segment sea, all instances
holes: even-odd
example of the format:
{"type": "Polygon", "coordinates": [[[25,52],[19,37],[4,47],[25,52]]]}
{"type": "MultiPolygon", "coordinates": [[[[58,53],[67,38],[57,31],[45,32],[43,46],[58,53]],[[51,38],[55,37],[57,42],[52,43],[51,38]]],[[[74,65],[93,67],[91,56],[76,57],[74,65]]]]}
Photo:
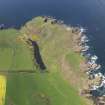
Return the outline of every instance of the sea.
{"type": "Polygon", "coordinates": [[[4,24],[6,28],[7,27],[12,27],[19,28],[23,25],[28,21],[35,17],[40,16],[51,16],[59,20],[63,20],[65,24],[76,27],[82,27],[86,29],[85,35],[86,34],[89,40],[88,45],[90,47],[88,53],[92,55],[96,55],[98,58],[97,63],[101,65],[102,66],[101,71],[104,75],[105,73],[105,0],[0,0],[0,24],[4,24]]]}

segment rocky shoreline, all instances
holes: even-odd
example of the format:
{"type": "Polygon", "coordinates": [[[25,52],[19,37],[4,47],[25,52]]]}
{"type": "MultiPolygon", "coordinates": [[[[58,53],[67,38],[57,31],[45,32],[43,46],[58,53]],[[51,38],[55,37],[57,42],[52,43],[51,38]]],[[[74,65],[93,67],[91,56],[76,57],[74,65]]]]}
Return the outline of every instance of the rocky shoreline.
{"type": "Polygon", "coordinates": [[[104,75],[100,72],[101,66],[100,64],[97,64],[97,59],[99,58],[95,55],[92,55],[86,52],[89,50],[89,46],[88,46],[87,42],[89,42],[89,41],[88,37],[83,33],[85,33],[85,29],[81,28],[74,28],[73,31],[74,33],[78,35],[79,36],[74,35],[76,36],[73,36],[74,45],[73,49],[75,52],[80,54],[85,57],[85,60],[83,66],[82,64],[82,68],[84,66],[85,71],[84,71],[88,77],[89,80],[88,87],[84,89],[81,91],[81,95],[82,95],[94,101],[94,104],[99,105],[105,105],[105,97],[104,93],[105,93],[104,89],[105,87],[104,88],[105,84],[105,79],[104,75]],[[101,90],[102,89],[104,90],[101,90]]]}

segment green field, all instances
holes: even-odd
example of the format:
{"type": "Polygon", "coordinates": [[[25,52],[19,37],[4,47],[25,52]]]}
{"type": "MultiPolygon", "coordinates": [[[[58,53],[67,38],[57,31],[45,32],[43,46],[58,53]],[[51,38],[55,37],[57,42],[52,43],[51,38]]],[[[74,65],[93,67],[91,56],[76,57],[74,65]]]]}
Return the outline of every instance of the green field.
{"type": "Polygon", "coordinates": [[[32,69],[33,65],[32,60],[32,55],[31,57],[30,52],[28,48],[23,43],[16,40],[17,36],[19,36],[19,32],[17,30],[13,29],[10,29],[6,30],[0,31],[0,69],[3,70],[7,70],[5,71],[12,70],[25,70],[32,69]]]}
{"type": "Polygon", "coordinates": [[[43,74],[37,73],[35,74],[19,74],[11,75],[6,79],[8,79],[7,86],[6,103],[6,105],[13,103],[13,105],[46,105],[85,105],[85,103],[78,95],[75,89],[74,89],[70,86],[61,78],[59,74],[56,73],[51,75],[52,74],[43,74]]]}
{"type": "Polygon", "coordinates": [[[76,66],[73,64],[76,59],[76,64],[78,65],[81,58],[81,56],[73,54],[69,54],[69,53],[72,49],[71,48],[71,39],[72,33],[65,30],[63,26],[55,25],[51,25],[50,22],[44,24],[42,18],[38,17],[39,18],[34,19],[26,24],[27,27],[22,27],[21,30],[9,29],[0,31],[0,70],[12,71],[15,70],[15,71],[22,70],[33,70],[36,72],[34,73],[26,73],[28,72],[22,73],[2,73],[0,74],[6,76],[7,80],[6,89],[7,87],[5,101],[5,105],[87,105],[87,102],[81,97],[80,97],[76,87],[75,88],[71,85],[65,80],[64,79],[61,72],[60,71],[61,67],[61,63],[60,62],[63,56],[64,57],[69,56],[70,61],[72,65],[72,66],[76,66]],[[39,46],[42,57],[47,67],[47,72],[42,73],[39,69],[35,67],[35,65],[32,60],[32,54],[29,48],[23,43],[16,40],[18,36],[23,34],[24,33],[36,34],[37,31],[40,36],[40,38],[38,41],[39,46]],[[33,30],[35,29],[36,31],[33,30]],[[26,31],[29,30],[28,32],[26,31]]]}

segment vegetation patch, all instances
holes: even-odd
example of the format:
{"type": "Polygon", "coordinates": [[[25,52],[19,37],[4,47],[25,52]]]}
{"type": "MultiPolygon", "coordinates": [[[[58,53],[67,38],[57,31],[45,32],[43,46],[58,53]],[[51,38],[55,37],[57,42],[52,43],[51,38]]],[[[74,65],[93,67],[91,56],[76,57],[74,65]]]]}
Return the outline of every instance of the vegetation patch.
{"type": "Polygon", "coordinates": [[[76,70],[80,69],[80,63],[83,62],[84,59],[83,56],[80,55],[80,54],[73,52],[69,52],[66,56],[66,58],[69,62],[72,68],[73,66],[74,70],[76,70]]]}
{"type": "Polygon", "coordinates": [[[29,69],[31,70],[33,66],[32,57],[30,54],[31,54],[31,51],[29,49],[24,43],[19,40],[18,39],[18,38],[20,34],[18,30],[12,29],[6,29],[8,30],[4,30],[0,31],[0,69],[1,71],[6,70],[4,71],[15,70],[29,70],[29,69]]]}

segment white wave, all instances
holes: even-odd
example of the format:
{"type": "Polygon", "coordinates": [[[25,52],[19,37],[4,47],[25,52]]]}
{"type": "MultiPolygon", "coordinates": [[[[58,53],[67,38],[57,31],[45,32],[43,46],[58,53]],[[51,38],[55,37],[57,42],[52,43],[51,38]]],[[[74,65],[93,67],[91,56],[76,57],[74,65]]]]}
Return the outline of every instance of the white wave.
{"type": "Polygon", "coordinates": [[[86,29],[82,27],[80,27],[80,33],[82,33],[86,32],[86,29]]]}
{"type": "Polygon", "coordinates": [[[94,74],[95,78],[97,77],[101,77],[99,78],[103,77],[103,75],[100,71],[99,73],[94,74]]]}
{"type": "Polygon", "coordinates": [[[95,69],[98,70],[102,67],[101,66],[100,64],[98,65],[97,66],[95,69]]]}
{"type": "Polygon", "coordinates": [[[90,57],[91,61],[95,61],[99,58],[95,55],[94,54],[91,58],[90,57]]]}
{"type": "Polygon", "coordinates": [[[81,43],[84,45],[82,46],[83,48],[81,52],[81,54],[85,56],[88,61],[87,64],[91,65],[90,66],[89,72],[88,70],[86,73],[86,74],[94,79],[98,77],[101,78],[102,78],[101,84],[100,82],[99,85],[92,85],[91,89],[93,90],[97,90],[99,88],[103,86],[105,86],[105,76],[100,72],[101,66],[101,65],[96,63],[96,62],[98,59],[99,58],[95,55],[91,55],[90,53],[86,54],[90,47],[90,46],[87,45],[87,42],[89,42],[89,40],[87,36],[82,33],[87,32],[85,31],[87,30],[82,27],[80,27],[80,34],[82,35],[81,38],[81,43]]]}
{"type": "Polygon", "coordinates": [[[84,56],[88,59],[91,57],[91,54],[89,53],[84,56]]]}
{"type": "Polygon", "coordinates": [[[94,85],[92,87],[91,85],[91,90],[96,90],[101,86],[94,85]]]}
{"type": "Polygon", "coordinates": [[[84,43],[89,42],[89,40],[87,36],[85,35],[84,34],[81,38],[81,42],[84,43]]]}
{"type": "Polygon", "coordinates": [[[105,86],[105,77],[101,72],[100,75],[102,78],[102,80],[101,82],[98,86],[96,85],[91,86],[93,87],[93,90],[96,90],[101,87],[105,86]]]}
{"type": "Polygon", "coordinates": [[[82,47],[84,48],[80,51],[84,52],[88,51],[90,47],[87,45],[82,47]]]}
{"type": "Polygon", "coordinates": [[[97,63],[96,62],[96,61],[93,60],[91,61],[86,62],[91,66],[97,63]]]}

